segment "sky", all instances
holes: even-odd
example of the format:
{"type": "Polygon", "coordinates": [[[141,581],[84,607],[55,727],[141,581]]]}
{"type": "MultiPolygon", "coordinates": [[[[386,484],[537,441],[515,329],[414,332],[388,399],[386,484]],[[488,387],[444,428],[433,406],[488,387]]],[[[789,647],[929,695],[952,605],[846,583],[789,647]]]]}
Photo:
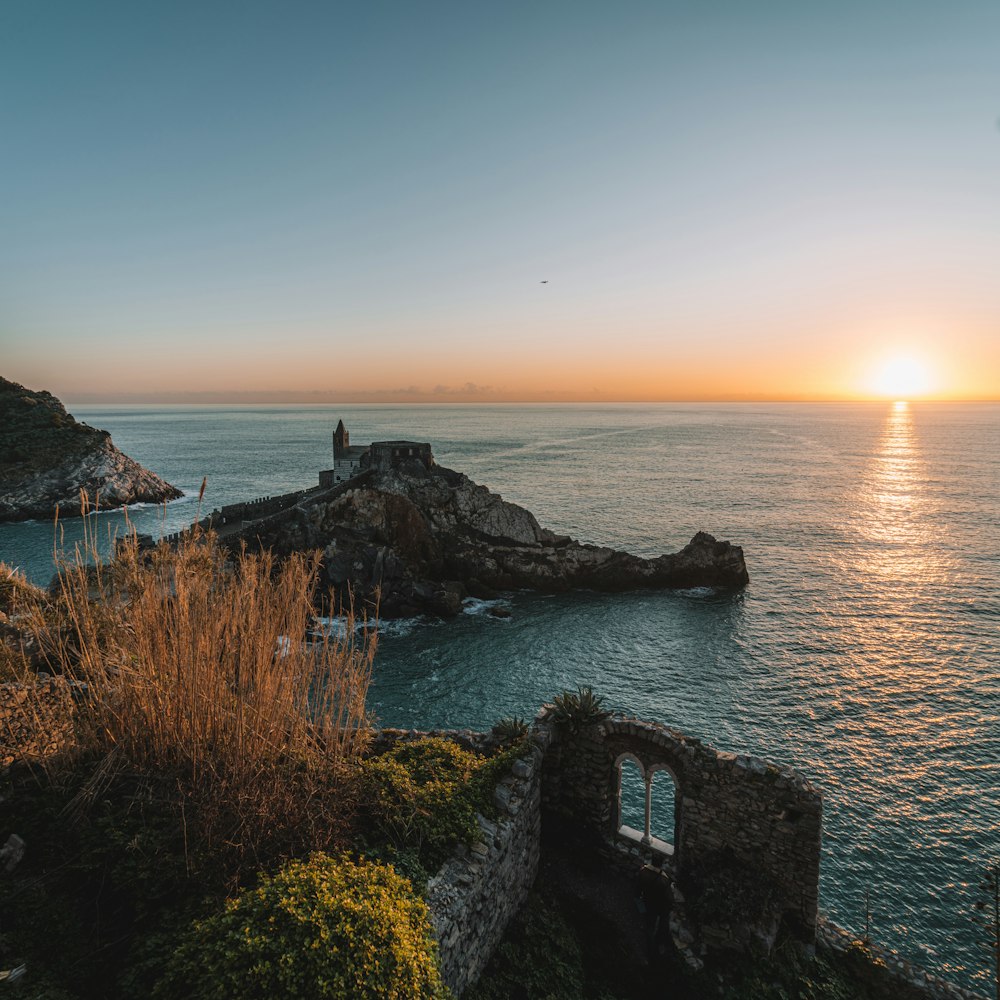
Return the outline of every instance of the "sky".
{"type": "Polygon", "coordinates": [[[930,398],[1000,399],[1000,4],[995,0],[620,2],[254,2],[0,0],[0,375],[73,401],[387,401],[845,399],[902,394],[930,398]]]}

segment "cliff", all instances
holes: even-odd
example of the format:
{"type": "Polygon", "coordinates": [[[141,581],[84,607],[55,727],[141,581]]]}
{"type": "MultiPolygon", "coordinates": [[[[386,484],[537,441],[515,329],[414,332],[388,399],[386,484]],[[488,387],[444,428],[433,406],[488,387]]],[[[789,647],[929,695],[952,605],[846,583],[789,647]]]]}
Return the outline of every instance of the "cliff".
{"type": "Polygon", "coordinates": [[[53,517],[57,505],[65,516],[79,514],[81,490],[86,491],[90,501],[104,509],[142,502],[161,502],[182,496],[180,491],[118,450],[107,433],[76,421],[53,394],[33,391],[0,377],[0,522],[53,517]]]}
{"type": "Polygon", "coordinates": [[[279,555],[299,550],[322,549],[325,582],[340,599],[350,591],[356,599],[373,600],[378,592],[383,618],[426,613],[447,616],[459,613],[464,596],[488,598],[502,590],[525,589],[553,592],[582,588],[603,591],[622,591],[643,588],[741,588],[749,579],[741,548],[699,531],[680,552],[648,559],[608,548],[580,543],[542,528],[528,510],[509,502],[454,470],[412,462],[384,471],[371,471],[334,490],[308,492],[293,506],[271,516],[222,530],[222,542],[233,547],[244,541],[253,546],[270,547],[279,555]]]}

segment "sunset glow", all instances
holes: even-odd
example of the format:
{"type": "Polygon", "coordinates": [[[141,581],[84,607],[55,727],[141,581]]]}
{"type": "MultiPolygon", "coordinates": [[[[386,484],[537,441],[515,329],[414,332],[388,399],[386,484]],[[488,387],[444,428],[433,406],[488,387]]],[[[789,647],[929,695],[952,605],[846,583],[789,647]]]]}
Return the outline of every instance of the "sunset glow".
{"type": "Polygon", "coordinates": [[[918,398],[926,395],[935,389],[931,373],[926,362],[915,355],[899,354],[887,357],[880,362],[873,373],[870,385],[871,390],[878,396],[896,399],[907,399],[918,398]]]}

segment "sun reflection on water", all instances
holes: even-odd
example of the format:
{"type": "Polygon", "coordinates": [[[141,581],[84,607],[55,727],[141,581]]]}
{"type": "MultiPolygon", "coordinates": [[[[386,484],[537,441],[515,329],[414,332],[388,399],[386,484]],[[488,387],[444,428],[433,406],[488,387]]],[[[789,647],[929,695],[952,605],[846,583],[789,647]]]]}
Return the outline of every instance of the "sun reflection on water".
{"type": "MultiPolygon", "coordinates": [[[[900,401],[888,405],[848,498],[847,543],[837,559],[836,571],[840,594],[832,594],[815,616],[830,652],[818,657],[818,669],[810,685],[809,724],[835,746],[845,767],[833,775],[817,760],[817,778],[828,794],[827,852],[846,849],[845,829],[866,828],[878,833],[854,845],[851,872],[841,878],[841,901],[853,898],[855,911],[870,885],[878,885],[883,920],[893,913],[892,932],[898,943],[910,939],[915,911],[903,912],[891,901],[895,888],[881,880],[883,873],[905,867],[924,885],[921,908],[933,907],[938,898],[963,891],[955,879],[956,858],[969,865],[977,864],[983,808],[982,748],[991,738],[981,710],[967,707],[985,703],[996,690],[996,678],[979,659],[975,638],[951,626],[947,612],[959,594],[977,593],[977,583],[955,554],[960,545],[952,519],[953,506],[932,436],[923,442],[920,429],[930,426],[925,409],[900,401]]],[[[924,959],[943,970],[969,975],[970,968],[926,949],[924,959]]]]}
{"type": "Polygon", "coordinates": [[[928,631],[924,608],[948,571],[935,535],[927,471],[909,404],[900,400],[888,408],[879,440],[862,475],[853,513],[859,543],[853,547],[850,565],[844,565],[845,580],[861,600],[843,636],[846,654],[840,689],[833,701],[839,709],[845,751],[864,759],[896,760],[885,772],[897,782],[904,773],[912,795],[909,805],[918,809],[924,787],[931,779],[927,762],[917,765],[909,750],[912,739],[936,739],[926,694],[937,685],[939,672],[946,671],[948,654],[928,631]]]}
{"type": "Polygon", "coordinates": [[[860,534],[870,544],[865,547],[861,569],[885,581],[924,576],[939,569],[926,519],[926,471],[909,404],[905,401],[897,401],[890,406],[883,428],[879,445],[863,478],[857,511],[860,534]]]}

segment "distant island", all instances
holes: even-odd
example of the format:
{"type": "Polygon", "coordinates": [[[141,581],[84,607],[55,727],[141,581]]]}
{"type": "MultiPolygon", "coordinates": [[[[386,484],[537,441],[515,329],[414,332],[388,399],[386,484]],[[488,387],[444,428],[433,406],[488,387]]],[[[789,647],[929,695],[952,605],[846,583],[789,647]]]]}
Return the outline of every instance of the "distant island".
{"type": "Polygon", "coordinates": [[[45,391],[34,391],[0,377],[0,522],[54,517],[57,507],[63,515],[80,515],[81,490],[90,504],[105,509],[143,502],[157,503],[182,497],[182,492],[120,451],[112,442],[109,433],[78,422],[55,396],[45,391]]]}
{"type": "Polygon", "coordinates": [[[708,588],[730,591],[745,586],[749,579],[742,548],[699,531],[680,552],[647,559],[606,547],[584,544],[541,527],[534,515],[460,473],[437,465],[429,443],[397,440],[353,447],[342,420],[333,435],[333,468],[319,473],[319,486],[297,492],[224,507],[203,522],[219,532],[221,542],[231,548],[271,549],[280,557],[297,551],[322,550],[324,582],[332,589],[335,602],[358,601],[378,606],[381,617],[404,617],[422,613],[445,617],[460,613],[464,598],[496,599],[500,591],[520,589],[554,592],[582,589],[620,591],[648,588],[708,588]]]}

